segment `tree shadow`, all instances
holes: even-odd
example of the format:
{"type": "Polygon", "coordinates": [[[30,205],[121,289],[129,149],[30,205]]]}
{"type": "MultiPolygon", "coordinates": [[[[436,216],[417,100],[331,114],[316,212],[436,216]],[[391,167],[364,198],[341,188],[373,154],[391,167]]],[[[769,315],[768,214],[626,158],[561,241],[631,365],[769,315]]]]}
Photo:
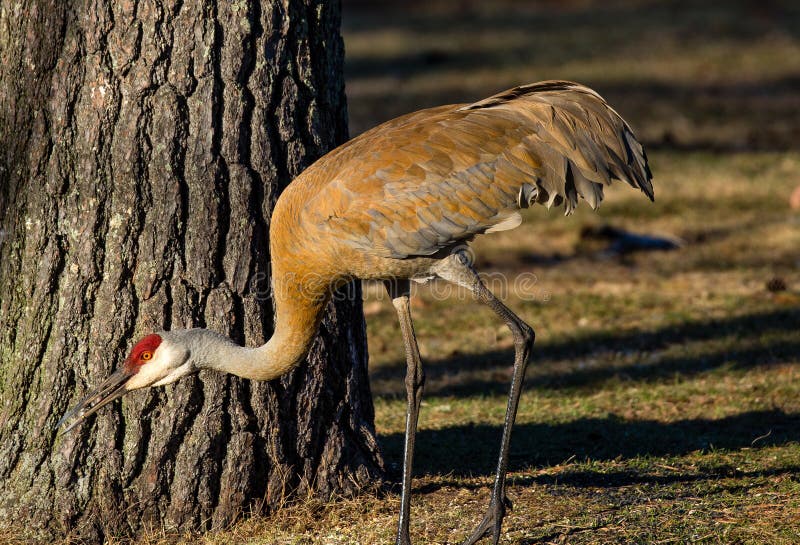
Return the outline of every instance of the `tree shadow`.
{"type": "MultiPolygon", "coordinates": [[[[555,342],[538,343],[534,346],[526,380],[526,387],[554,389],[594,386],[610,379],[646,382],[674,379],[676,375],[690,377],[722,366],[743,369],[767,366],[796,359],[800,351],[800,336],[779,339],[771,338],[797,332],[800,321],[800,308],[790,307],[718,319],[688,321],[652,331],[595,332],[555,342]],[[735,341],[713,350],[683,356],[653,357],[653,353],[677,345],[721,339],[735,337],[735,341]],[[592,360],[615,353],[642,355],[635,362],[618,365],[593,366],[592,360]],[[564,362],[576,361],[566,369],[564,362]]],[[[493,350],[481,354],[460,355],[424,363],[427,378],[426,395],[461,396],[488,395],[507,392],[510,379],[506,372],[513,361],[513,350],[493,350]],[[487,369],[500,378],[486,380],[487,369]],[[470,372],[483,373],[477,378],[470,378],[470,372]]],[[[395,396],[402,388],[405,367],[383,367],[370,372],[375,395],[395,396]]]]}
{"type": "MultiPolygon", "coordinates": [[[[346,67],[352,134],[360,133],[376,123],[410,111],[439,104],[469,102],[498,91],[498,87],[526,83],[508,76],[499,83],[497,74],[541,73],[552,78],[580,78],[587,63],[602,61],[612,65],[636,61],[639,48],[672,47],[676,64],[701,53],[727,48],[732,52],[752,49],[778,37],[788,43],[800,37],[800,17],[787,1],[713,1],[700,3],[687,0],[583,3],[577,5],[508,3],[503,9],[475,9],[469,1],[445,3],[388,3],[371,4],[351,0],[344,3],[343,26],[346,40],[361,33],[425,37],[425,46],[392,47],[380,53],[380,44],[360,54],[348,50],[346,67]],[[405,86],[415,78],[436,81],[436,85],[405,86]],[[579,75],[562,69],[576,64],[579,75]],[[378,82],[389,78],[393,83],[389,87],[378,82]]],[[[725,82],[694,77],[689,84],[666,76],[655,81],[640,77],[625,82],[611,73],[607,78],[589,70],[590,84],[621,110],[649,148],[689,151],[733,152],[747,150],[786,150],[795,148],[800,107],[800,75],[796,73],[754,78],[726,77],[725,82]]],[[[708,62],[731,62],[710,54],[708,62]]],[[[664,59],[664,72],[670,71],[669,59],[664,59]]]]}
{"type": "MultiPolygon", "coordinates": [[[[660,457],[685,455],[696,451],[731,450],[785,445],[800,440],[800,413],[786,413],[778,409],[746,412],[718,419],[704,418],[681,420],[667,423],[649,420],[626,420],[613,415],[603,418],[582,418],[570,422],[553,424],[522,424],[515,426],[509,462],[511,471],[562,463],[568,459],[600,461],[616,461],[642,457],[660,457]]],[[[447,476],[432,486],[468,486],[460,478],[477,475],[488,476],[493,474],[501,432],[501,426],[481,425],[465,425],[436,430],[419,430],[417,437],[417,448],[415,452],[415,471],[419,474],[447,476]]],[[[747,476],[744,471],[723,464],[712,469],[700,468],[663,474],[635,470],[615,471],[582,469],[569,469],[553,474],[517,477],[513,482],[518,485],[541,484],[561,484],[576,487],[614,487],[645,484],[660,485],[719,477],[747,476]]],[[[382,447],[393,473],[397,473],[399,461],[402,457],[403,433],[380,436],[382,447]]]]}
{"type": "Polygon", "coordinates": [[[515,65],[521,61],[551,63],[565,63],[593,58],[619,58],[640,43],[644,43],[656,36],[673,35],[681,37],[686,48],[724,41],[753,42],[775,32],[799,36],[796,13],[779,2],[762,2],[755,6],[752,2],[710,1],[699,4],[690,0],[640,0],[636,2],[591,2],[565,9],[557,3],[547,6],[516,3],[499,10],[465,9],[466,2],[450,2],[436,6],[429,2],[400,2],[362,3],[346,0],[343,4],[343,26],[345,35],[360,32],[441,36],[440,46],[428,48],[394,49],[389,53],[376,54],[375,50],[360,56],[350,53],[346,59],[346,71],[349,77],[378,77],[388,74],[404,76],[438,72],[454,68],[477,70],[490,66],[515,65]],[[511,39],[485,40],[494,33],[499,33],[511,39]]]}

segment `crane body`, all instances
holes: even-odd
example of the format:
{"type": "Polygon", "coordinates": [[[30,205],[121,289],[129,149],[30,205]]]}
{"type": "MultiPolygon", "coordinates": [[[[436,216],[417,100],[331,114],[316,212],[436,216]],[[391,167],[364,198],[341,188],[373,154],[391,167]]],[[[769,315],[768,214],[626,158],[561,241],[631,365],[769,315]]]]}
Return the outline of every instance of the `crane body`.
{"type": "Polygon", "coordinates": [[[276,313],[274,335],[262,347],[242,347],[220,334],[200,328],[150,334],[134,346],[121,368],[64,415],[62,423],[78,415],[70,429],[111,401],[137,388],[167,384],[205,367],[255,380],[273,380],[302,362],[317,332],[325,306],[335,290],[356,278],[383,281],[396,309],[406,352],[407,413],[401,500],[397,544],[410,545],[409,524],[413,452],[424,376],[410,311],[410,281],[437,277],[468,289],[511,329],[515,347],[514,368],[493,490],[487,514],[463,544],[472,545],[488,534],[497,545],[503,517],[509,504],[504,490],[510,440],[525,371],[534,340],[534,330],[493,295],[482,282],[463,248],[477,235],[515,228],[521,223],[520,210],[538,204],[549,207],[563,204],[568,215],[583,198],[594,209],[602,199],[604,186],[620,179],[653,198],[651,176],[643,149],[626,122],[593,90],[573,82],[549,81],[514,88],[473,104],[440,106],[399,117],[362,134],[319,159],[288,186],[277,200],[270,224],[272,287],[276,313]]]}

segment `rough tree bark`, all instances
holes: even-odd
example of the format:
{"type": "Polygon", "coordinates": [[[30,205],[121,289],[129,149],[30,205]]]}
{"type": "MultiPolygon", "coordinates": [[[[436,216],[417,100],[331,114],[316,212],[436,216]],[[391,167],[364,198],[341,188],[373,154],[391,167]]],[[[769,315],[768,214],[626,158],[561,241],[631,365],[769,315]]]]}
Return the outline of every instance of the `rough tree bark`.
{"type": "Polygon", "coordinates": [[[347,137],[338,3],[321,0],[238,1],[122,0],[0,2],[0,227],[3,231],[0,261],[0,526],[26,527],[29,537],[44,538],[66,534],[94,541],[109,535],[134,534],[150,527],[196,531],[223,526],[243,513],[278,504],[294,492],[346,493],[375,482],[383,468],[375,441],[372,406],[367,382],[365,333],[359,297],[332,303],[308,362],[283,380],[265,384],[209,373],[166,387],[129,395],[66,438],[56,438],[55,422],[78,398],[120,364],[133,339],[154,329],[208,326],[251,346],[261,344],[271,331],[271,305],[268,295],[268,230],[270,211],[281,188],[324,152],[347,137]]]}

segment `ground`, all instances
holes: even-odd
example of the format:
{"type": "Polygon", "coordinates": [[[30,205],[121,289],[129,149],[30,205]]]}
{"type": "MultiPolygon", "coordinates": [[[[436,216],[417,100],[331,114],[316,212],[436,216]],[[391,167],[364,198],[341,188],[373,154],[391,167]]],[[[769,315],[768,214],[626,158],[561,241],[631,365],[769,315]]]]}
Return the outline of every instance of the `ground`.
{"type": "MultiPolygon", "coordinates": [[[[655,204],[620,183],[610,189],[599,213],[583,207],[572,217],[536,207],[517,230],[484,237],[474,245],[478,265],[507,304],[536,329],[537,339],[512,443],[509,495],[515,504],[504,525],[501,543],[799,543],[800,531],[800,212],[790,210],[787,199],[800,180],[800,9],[795,1],[660,2],[640,0],[548,2],[433,1],[377,3],[344,1],[351,135],[405,111],[440,103],[474,100],[514,85],[544,79],[575,79],[596,88],[627,118],[648,147],[656,191],[655,204]],[[676,236],[686,244],[680,250],[617,255],[604,251],[605,243],[580,236],[585,228],[607,224],[642,233],[676,236]]],[[[436,285],[417,288],[413,311],[428,375],[417,450],[411,531],[416,544],[459,543],[482,515],[489,495],[512,360],[511,336],[491,313],[465,296],[436,285]]],[[[137,543],[376,544],[393,542],[400,491],[396,488],[355,498],[309,499],[205,537],[175,536],[157,530],[137,543]]],[[[377,425],[393,478],[397,479],[402,446],[404,356],[393,309],[377,286],[367,286],[366,310],[377,425]]]]}

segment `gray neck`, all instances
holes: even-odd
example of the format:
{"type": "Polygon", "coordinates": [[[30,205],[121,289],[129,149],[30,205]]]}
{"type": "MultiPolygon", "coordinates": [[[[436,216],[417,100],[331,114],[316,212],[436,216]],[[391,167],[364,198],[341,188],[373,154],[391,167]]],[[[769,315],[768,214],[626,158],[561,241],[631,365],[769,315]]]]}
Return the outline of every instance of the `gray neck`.
{"type": "Polygon", "coordinates": [[[270,380],[286,373],[303,359],[307,351],[305,343],[282,342],[282,337],[275,335],[265,344],[259,347],[242,347],[227,337],[211,330],[196,328],[161,333],[169,340],[174,340],[187,348],[192,364],[198,369],[211,369],[232,374],[252,380],[270,380]]]}
{"type": "Polygon", "coordinates": [[[275,332],[267,343],[257,348],[250,348],[239,346],[227,337],[206,329],[193,329],[166,333],[181,337],[180,344],[188,349],[194,366],[200,369],[206,368],[231,373],[244,378],[259,380],[269,380],[285,374],[303,360],[315,337],[329,294],[325,283],[320,284],[318,297],[308,294],[309,286],[303,285],[304,292],[295,282],[288,283],[280,280],[286,277],[280,274],[274,279],[275,311],[275,332]]]}

